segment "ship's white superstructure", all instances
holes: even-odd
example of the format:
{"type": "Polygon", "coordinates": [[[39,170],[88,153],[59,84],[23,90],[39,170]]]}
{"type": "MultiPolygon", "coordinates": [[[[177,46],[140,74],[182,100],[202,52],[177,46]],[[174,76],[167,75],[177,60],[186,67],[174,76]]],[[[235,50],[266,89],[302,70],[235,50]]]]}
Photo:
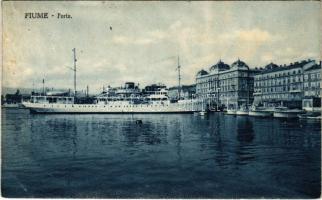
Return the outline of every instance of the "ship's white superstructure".
{"type": "Polygon", "coordinates": [[[83,104],[78,104],[74,103],[74,97],[41,96],[33,96],[30,102],[23,102],[23,106],[30,109],[32,112],[41,113],[192,113],[199,110],[200,104],[201,103],[194,99],[185,100],[181,100],[172,103],[167,96],[160,94],[154,94],[143,98],[141,97],[119,98],[121,97],[97,97],[93,103],[83,104]]]}

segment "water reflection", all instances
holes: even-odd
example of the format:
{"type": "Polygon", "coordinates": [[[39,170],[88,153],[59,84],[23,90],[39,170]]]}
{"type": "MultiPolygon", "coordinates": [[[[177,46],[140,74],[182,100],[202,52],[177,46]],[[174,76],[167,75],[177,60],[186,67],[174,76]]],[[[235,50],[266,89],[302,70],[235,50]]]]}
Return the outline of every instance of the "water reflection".
{"type": "Polygon", "coordinates": [[[230,116],[218,113],[205,116],[181,115],[31,115],[22,111],[17,117],[17,113],[5,113],[2,123],[2,146],[3,150],[2,187],[5,196],[16,197],[83,197],[94,195],[99,198],[130,198],[159,197],[176,198],[184,197],[197,198],[209,198],[260,197],[319,197],[320,185],[320,148],[321,144],[320,133],[321,128],[319,124],[285,120],[256,118],[240,116],[230,116]],[[18,177],[28,192],[27,194],[11,177],[18,177]],[[142,124],[136,124],[137,119],[142,120],[142,124]]]}
{"type": "Polygon", "coordinates": [[[239,145],[237,145],[236,152],[237,157],[239,164],[247,164],[251,161],[255,159],[255,154],[254,149],[252,145],[255,135],[254,134],[253,123],[249,118],[249,117],[238,116],[237,119],[237,125],[236,129],[237,135],[237,140],[239,141],[239,145]]]}
{"type": "Polygon", "coordinates": [[[224,123],[220,123],[225,119],[220,119],[224,116],[216,115],[215,114],[214,119],[215,123],[213,129],[214,127],[213,135],[214,141],[216,145],[214,146],[215,154],[214,159],[217,165],[222,167],[226,166],[229,160],[227,153],[225,151],[225,145],[222,137],[221,130],[223,129],[222,127],[224,123]]]}
{"type": "Polygon", "coordinates": [[[253,122],[247,117],[237,117],[237,140],[242,144],[247,144],[251,143],[254,139],[255,136],[254,135],[253,122]]]}
{"type": "Polygon", "coordinates": [[[120,131],[124,136],[128,145],[133,146],[140,143],[144,143],[150,145],[154,145],[158,144],[165,143],[167,142],[166,135],[167,127],[158,123],[153,123],[150,121],[145,121],[144,120],[142,124],[137,124],[135,120],[131,120],[123,123],[123,124],[120,131]]]}

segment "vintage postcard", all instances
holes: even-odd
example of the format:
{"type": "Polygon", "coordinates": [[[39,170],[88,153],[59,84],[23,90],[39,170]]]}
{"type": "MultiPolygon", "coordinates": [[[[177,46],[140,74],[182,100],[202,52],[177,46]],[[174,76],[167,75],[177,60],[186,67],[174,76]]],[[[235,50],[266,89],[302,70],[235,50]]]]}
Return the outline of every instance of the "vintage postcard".
{"type": "Polygon", "coordinates": [[[11,198],[226,198],[320,198],[321,191],[321,1],[165,1],[3,1],[2,6],[2,59],[1,120],[1,196],[11,198]]]}

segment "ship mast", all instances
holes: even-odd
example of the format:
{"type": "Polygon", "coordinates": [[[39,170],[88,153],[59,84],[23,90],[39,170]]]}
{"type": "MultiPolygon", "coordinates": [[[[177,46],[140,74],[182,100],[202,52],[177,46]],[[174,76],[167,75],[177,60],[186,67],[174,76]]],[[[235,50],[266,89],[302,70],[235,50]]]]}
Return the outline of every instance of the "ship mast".
{"type": "Polygon", "coordinates": [[[181,80],[180,67],[181,69],[180,63],[180,59],[178,55],[178,64],[177,68],[178,72],[178,97],[179,101],[181,97],[181,80]]]}
{"type": "Polygon", "coordinates": [[[74,74],[74,94],[76,98],[77,89],[76,86],[76,61],[77,63],[76,54],[76,49],[74,48],[72,49],[74,56],[74,70],[73,68],[74,74]]]}

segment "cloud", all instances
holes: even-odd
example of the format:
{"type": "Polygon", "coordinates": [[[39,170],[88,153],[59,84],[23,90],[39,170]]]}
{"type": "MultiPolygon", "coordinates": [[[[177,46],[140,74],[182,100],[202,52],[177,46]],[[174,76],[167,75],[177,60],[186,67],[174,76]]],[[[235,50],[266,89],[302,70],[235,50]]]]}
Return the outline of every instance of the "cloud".
{"type": "Polygon", "coordinates": [[[164,39],[169,38],[169,34],[167,32],[160,30],[155,30],[148,32],[148,36],[149,35],[153,38],[159,40],[160,40],[164,39]]]}
{"type": "Polygon", "coordinates": [[[259,43],[271,41],[273,37],[268,31],[264,31],[256,28],[256,29],[249,30],[245,30],[237,31],[236,34],[238,39],[242,41],[250,42],[254,42],[256,43],[261,42],[259,43]]]}
{"type": "Polygon", "coordinates": [[[26,84],[26,82],[30,81],[29,79],[36,73],[32,67],[18,67],[16,60],[9,60],[4,62],[3,73],[4,74],[3,79],[3,84],[6,85],[11,85],[14,87],[18,87],[26,84]]]}
{"type": "Polygon", "coordinates": [[[274,35],[268,31],[257,28],[252,28],[254,29],[243,29],[234,31],[230,33],[225,33],[220,36],[221,39],[226,41],[229,40],[233,40],[239,42],[258,43],[262,43],[275,41],[280,39],[280,37],[276,35],[274,35]]]}
{"type": "Polygon", "coordinates": [[[122,35],[118,36],[114,36],[112,40],[115,44],[126,45],[146,45],[156,43],[157,41],[152,38],[144,37],[140,38],[136,38],[131,36],[127,36],[122,35]]]}
{"type": "Polygon", "coordinates": [[[158,30],[151,30],[153,31],[149,31],[143,34],[143,36],[138,37],[132,36],[128,36],[122,35],[114,36],[112,40],[115,44],[130,45],[145,45],[154,44],[160,42],[160,41],[165,39],[168,38],[168,34],[164,31],[158,30]]]}
{"type": "Polygon", "coordinates": [[[261,56],[261,60],[262,62],[266,62],[267,63],[272,62],[273,58],[274,58],[272,53],[271,52],[267,52],[269,53],[266,53],[261,56]]]}
{"type": "Polygon", "coordinates": [[[117,44],[131,44],[133,40],[128,37],[127,37],[120,35],[121,36],[117,36],[113,37],[112,41],[117,44]]]}
{"type": "Polygon", "coordinates": [[[31,86],[33,81],[41,83],[42,78],[46,77],[46,84],[56,87],[72,87],[73,72],[65,67],[73,65],[71,48],[77,48],[78,86],[81,88],[90,85],[91,90],[104,84],[121,85],[124,81],[131,80],[143,84],[157,82],[163,82],[169,86],[177,84],[176,57],[180,56],[182,68],[183,84],[194,83],[195,73],[202,68],[207,69],[220,59],[229,64],[235,61],[239,58],[245,61],[250,67],[264,65],[270,62],[282,64],[292,62],[307,57],[319,57],[320,50],[318,39],[320,35],[319,24],[319,2],[299,2],[285,7],[279,2],[271,2],[266,4],[249,2],[153,2],[149,3],[139,2],[134,3],[122,2],[62,2],[50,2],[35,4],[28,4],[24,2],[5,2],[4,7],[4,23],[3,84],[7,86],[31,86]],[[64,21],[50,20],[45,22],[36,20],[26,21],[20,14],[31,10],[62,10],[72,14],[73,19],[64,21]],[[90,19],[84,15],[84,10],[91,15],[90,19]],[[113,32],[108,28],[113,25],[113,32]]]}

